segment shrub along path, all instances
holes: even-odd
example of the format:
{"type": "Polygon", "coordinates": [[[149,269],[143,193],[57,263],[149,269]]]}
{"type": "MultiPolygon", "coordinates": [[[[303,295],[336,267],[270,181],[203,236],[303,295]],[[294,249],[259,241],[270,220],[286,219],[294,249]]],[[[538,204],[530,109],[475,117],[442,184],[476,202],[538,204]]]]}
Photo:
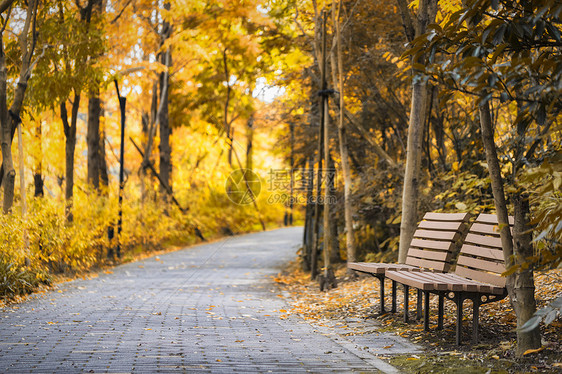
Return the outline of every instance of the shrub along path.
{"type": "Polygon", "coordinates": [[[283,265],[295,257],[296,248],[302,237],[302,228],[288,228],[272,231],[235,237],[119,266],[92,279],[73,281],[59,285],[58,291],[47,292],[21,304],[4,308],[0,312],[0,372],[214,372],[394,372],[394,368],[376,356],[377,349],[384,349],[385,353],[415,353],[417,348],[403,338],[379,332],[371,325],[361,322],[365,333],[348,336],[348,327],[337,324],[311,324],[300,316],[287,314],[288,305],[272,279],[283,265]]]}

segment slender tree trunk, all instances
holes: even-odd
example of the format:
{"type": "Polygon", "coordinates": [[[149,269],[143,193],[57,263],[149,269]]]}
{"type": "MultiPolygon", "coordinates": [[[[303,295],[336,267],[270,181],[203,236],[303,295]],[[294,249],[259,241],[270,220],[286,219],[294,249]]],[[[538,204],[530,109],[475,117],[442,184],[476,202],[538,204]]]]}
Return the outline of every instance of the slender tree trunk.
{"type": "MultiPolygon", "coordinates": [[[[400,228],[400,239],[398,261],[403,264],[406,259],[408,250],[416,227],[418,216],[419,191],[423,134],[427,110],[427,85],[421,77],[413,76],[412,97],[408,133],[407,149],[402,202],[402,218],[400,228]]],[[[437,11],[437,0],[420,0],[416,15],[411,13],[406,0],[397,0],[407,37],[410,42],[416,37],[425,33],[428,25],[434,22],[437,11]]],[[[424,63],[424,56],[411,63],[424,63]]]]}
{"type": "MultiPolygon", "coordinates": [[[[14,91],[12,104],[8,111],[7,94],[7,89],[8,79],[5,54],[4,50],[3,29],[0,33],[0,136],[2,159],[2,166],[0,169],[0,184],[4,189],[3,212],[6,214],[10,212],[14,200],[15,182],[15,172],[11,150],[12,143],[16,128],[21,123],[20,114],[28,82],[33,66],[31,62],[37,40],[36,23],[38,0],[31,0],[27,2],[26,16],[21,33],[18,37],[19,46],[22,53],[22,60],[17,85],[14,91]],[[31,34],[31,40],[28,39],[31,34]]],[[[2,12],[7,9],[11,9],[11,2],[4,2],[5,7],[2,12]]],[[[3,22],[7,23],[10,15],[6,14],[3,22]]]]}
{"type": "MultiPolygon", "coordinates": [[[[290,158],[289,162],[290,170],[290,198],[288,207],[289,209],[288,223],[291,227],[293,224],[293,218],[294,196],[295,172],[294,148],[295,142],[295,127],[293,122],[289,122],[290,132],[290,158]]],[[[304,165],[306,167],[306,161],[304,165]]]]}
{"type": "Polygon", "coordinates": [[[87,179],[97,192],[100,188],[100,168],[101,164],[100,139],[100,120],[101,106],[98,89],[95,91],[91,92],[88,102],[87,145],[88,149],[87,170],[87,179]]]}
{"type": "Polygon", "coordinates": [[[327,68],[326,64],[327,60],[327,50],[326,46],[327,40],[326,13],[324,13],[322,43],[322,65],[321,76],[322,90],[321,103],[322,117],[324,136],[324,162],[326,166],[326,184],[324,190],[323,219],[323,243],[324,277],[320,281],[320,288],[322,291],[325,287],[336,286],[334,272],[332,266],[332,254],[334,251],[333,235],[331,221],[331,217],[330,190],[328,180],[333,177],[333,171],[329,170],[330,166],[330,131],[329,124],[330,120],[329,115],[329,98],[327,90],[326,73],[327,68]]]}
{"type": "Polygon", "coordinates": [[[318,258],[320,235],[320,226],[322,203],[321,205],[322,187],[322,176],[323,154],[322,152],[323,148],[323,143],[324,133],[323,128],[324,126],[323,121],[320,121],[318,136],[317,163],[317,168],[315,190],[314,218],[313,227],[313,246],[311,256],[311,278],[314,279],[318,276],[318,258]]]}
{"type": "Polygon", "coordinates": [[[408,133],[407,152],[402,199],[402,217],[400,228],[399,263],[405,263],[408,250],[417,224],[418,214],[419,190],[423,131],[424,127],[427,97],[427,92],[426,85],[420,81],[413,83],[412,94],[412,100],[408,133]]]}
{"type": "MultiPolygon", "coordinates": [[[[439,108],[439,97],[438,92],[435,92],[433,96],[434,101],[433,105],[436,109],[436,119],[432,123],[436,141],[436,148],[438,152],[439,158],[441,164],[442,170],[448,170],[447,163],[447,149],[445,145],[445,136],[443,118],[442,112],[439,108]]],[[[438,89],[435,85],[433,88],[434,91],[438,91],[438,89]]]]}
{"type": "MultiPolygon", "coordinates": [[[[529,223],[530,217],[529,198],[527,193],[517,193],[512,195],[514,208],[515,223],[513,228],[513,232],[515,259],[516,263],[520,265],[528,258],[534,255],[532,240],[532,231],[529,223]]],[[[536,310],[535,290],[533,268],[520,271],[514,274],[515,278],[514,283],[514,291],[516,295],[514,299],[513,306],[516,312],[517,320],[517,326],[522,327],[525,322],[532,317],[536,310]]],[[[517,137],[513,167],[512,177],[514,185],[516,185],[516,179],[520,169],[524,167],[526,131],[527,131],[527,125],[526,121],[519,121],[517,124],[517,137]]],[[[517,330],[517,344],[516,355],[521,357],[527,349],[535,349],[541,346],[540,330],[537,328],[529,332],[523,333],[517,330]]],[[[518,102],[518,111],[521,111],[521,103],[518,102]]]]}
{"type": "MultiPolygon", "coordinates": [[[[169,99],[168,90],[164,93],[163,109],[160,114],[159,124],[160,136],[160,142],[159,146],[160,156],[160,175],[163,181],[171,188],[171,176],[172,170],[170,137],[172,132],[169,120],[169,108],[168,101],[169,99]]],[[[162,82],[160,87],[164,87],[164,82],[162,82]]],[[[164,79],[163,74],[161,79],[164,79]]]]}
{"type": "MultiPolygon", "coordinates": [[[[23,136],[22,125],[23,124],[19,123],[18,128],[18,151],[20,179],[20,194],[22,211],[22,215],[24,218],[27,212],[27,207],[25,181],[25,172],[24,159],[23,136]]],[[[27,242],[27,236],[25,233],[26,239],[27,242]]]]}
{"type": "Polygon", "coordinates": [[[76,142],[77,118],[80,101],[80,93],[75,92],[71,115],[71,121],[69,124],[67,111],[65,102],[61,103],[60,107],[65,136],[65,178],[66,182],[65,187],[65,192],[66,206],[65,211],[68,223],[73,221],[72,207],[73,205],[74,169],[74,158],[76,142]]]}
{"type": "MultiPolygon", "coordinates": [[[[100,185],[104,187],[104,193],[106,194],[108,193],[107,188],[109,184],[108,168],[106,158],[106,139],[105,126],[100,125],[99,156],[99,171],[100,185]]],[[[101,107],[100,117],[104,117],[104,109],[102,104],[101,107]]]]}
{"type": "MultiPolygon", "coordinates": [[[[169,188],[172,189],[171,177],[172,173],[171,147],[170,138],[172,130],[169,120],[169,72],[171,64],[171,52],[169,49],[161,55],[161,61],[165,66],[168,71],[161,73],[160,77],[161,105],[162,109],[159,114],[159,118],[160,142],[159,146],[160,156],[160,177],[169,188]]],[[[164,19],[161,32],[161,44],[163,45],[171,35],[171,25],[164,19]]],[[[165,0],[164,9],[169,12],[171,8],[170,2],[165,0]]],[[[161,191],[165,191],[164,186],[161,191]]]]}
{"type": "MultiPolygon", "coordinates": [[[[523,195],[514,196],[515,224],[513,229],[515,236],[515,245],[509,228],[507,207],[499,163],[495,144],[489,102],[480,105],[479,109],[482,138],[486,153],[486,159],[490,175],[495,205],[497,213],[504,258],[507,269],[525,259],[520,257],[532,254],[531,245],[531,238],[527,226],[529,210],[527,197],[523,195]],[[514,262],[514,247],[517,258],[514,262]]],[[[516,313],[518,327],[522,326],[533,314],[536,308],[534,293],[533,271],[523,271],[512,274],[507,277],[506,284],[511,303],[516,313]]],[[[535,349],[541,346],[540,333],[538,326],[535,330],[525,333],[518,331],[517,336],[517,346],[516,353],[519,357],[528,349],[535,349]]]]}
{"type": "MultiPolygon", "coordinates": [[[[528,222],[530,213],[528,196],[525,194],[515,194],[513,197],[514,203],[515,223],[513,228],[514,238],[514,248],[518,263],[525,262],[525,259],[533,255],[532,236],[528,222]]],[[[514,274],[514,295],[512,303],[517,317],[517,325],[519,328],[532,317],[536,310],[535,289],[533,272],[532,269],[527,269],[514,274]]],[[[522,356],[525,351],[529,349],[538,349],[541,345],[541,339],[539,326],[530,332],[523,332],[517,331],[517,343],[516,356],[522,356]]]]}
{"type": "Polygon", "coordinates": [[[312,268],[311,263],[311,256],[314,245],[313,237],[314,227],[313,217],[314,217],[313,193],[314,185],[314,166],[313,157],[307,158],[308,168],[306,166],[306,162],[304,172],[306,172],[306,197],[305,220],[305,225],[303,237],[303,271],[311,271],[312,268]]]}
{"type": "MultiPolygon", "coordinates": [[[[339,100],[339,111],[338,134],[340,148],[341,164],[344,180],[344,207],[346,239],[346,247],[347,261],[352,262],[356,261],[356,251],[354,238],[353,221],[353,209],[351,201],[351,188],[352,184],[350,167],[349,162],[348,148],[346,130],[344,122],[345,105],[344,96],[344,81],[341,27],[339,20],[342,4],[342,0],[340,0],[337,7],[337,12],[335,12],[334,22],[336,31],[337,55],[337,62],[334,58],[333,70],[336,70],[334,66],[337,65],[339,100]]],[[[332,9],[335,9],[335,0],[333,0],[332,9]]]]}
{"type": "Polygon", "coordinates": [[[34,197],[44,197],[44,183],[42,173],[42,126],[41,121],[37,121],[36,128],[35,139],[36,153],[37,155],[35,160],[34,171],[34,197]]]}
{"type": "MultiPolygon", "coordinates": [[[[331,264],[339,263],[343,259],[341,259],[338,236],[338,227],[337,222],[333,214],[333,209],[331,209],[330,224],[330,233],[331,241],[330,256],[330,260],[331,264]]],[[[324,202],[333,206],[337,203],[336,196],[336,188],[335,184],[336,180],[336,173],[335,164],[333,159],[330,154],[328,162],[327,179],[327,183],[326,187],[328,190],[327,196],[329,201],[324,202]]]]}
{"type": "Polygon", "coordinates": [[[253,170],[253,145],[254,127],[254,115],[252,114],[248,120],[247,123],[247,137],[246,160],[246,164],[245,168],[249,170],[253,170]]]}

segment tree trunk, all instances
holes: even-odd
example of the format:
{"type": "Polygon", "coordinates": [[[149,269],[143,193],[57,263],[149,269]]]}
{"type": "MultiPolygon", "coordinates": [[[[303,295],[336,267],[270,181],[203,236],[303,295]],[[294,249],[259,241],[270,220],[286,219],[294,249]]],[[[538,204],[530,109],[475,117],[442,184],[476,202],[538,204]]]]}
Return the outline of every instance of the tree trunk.
{"type": "Polygon", "coordinates": [[[35,140],[35,144],[36,148],[37,156],[35,160],[34,171],[34,197],[44,197],[44,183],[42,173],[42,128],[41,121],[37,121],[36,127],[35,140]]]}
{"type": "MultiPolygon", "coordinates": [[[[107,188],[109,184],[108,168],[106,158],[106,145],[105,143],[106,139],[105,130],[105,126],[100,126],[99,155],[99,171],[100,185],[104,187],[104,193],[106,194],[108,193],[107,188]]],[[[100,117],[104,117],[104,110],[102,104],[100,107],[100,117]]]]}
{"type": "MultiPolygon", "coordinates": [[[[402,201],[402,218],[400,228],[400,238],[398,260],[401,264],[405,262],[412,237],[416,227],[418,216],[419,190],[423,133],[427,110],[427,86],[421,76],[413,76],[412,97],[408,133],[406,163],[402,201]]],[[[417,14],[412,14],[406,0],[397,0],[408,41],[412,41],[416,37],[425,33],[428,25],[434,22],[437,11],[437,0],[420,0],[417,14]]],[[[426,59],[422,56],[416,60],[412,60],[412,66],[416,63],[424,63],[426,59]]]]}
{"type": "MultiPolygon", "coordinates": [[[[160,177],[169,188],[172,189],[171,177],[172,171],[171,149],[170,138],[172,131],[169,121],[169,71],[171,64],[171,52],[168,48],[165,53],[161,54],[161,62],[166,67],[167,71],[160,74],[161,108],[159,115],[160,145],[159,143],[160,159],[160,177]]],[[[171,25],[165,19],[162,24],[161,35],[161,45],[165,45],[164,44],[171,34],[171,25]]],[[[169,12],[171,8],[170,2],[165,0],[164,9],[169,12]]],[[[161,191],[166,192],[163,186],[161,191]]]]}
{"type": "Polygon", "coordinates": [[[334,12],[335,6],[335,0],[333,0],[332,9],[335,14],[334,21],[336,31],[337,55],[337,59],[333,59],[334,63],[332,69],[337,70],[333,67],[337,65],[338,84],[337,85],[339,93],[339,111],[338,134],[340,148],[341,164],[344,180],[344,210],[346,238],[346,246],[347,262],[356,262],[356,251],[354,238],[353,221],[353,213],[351,201],[351,188],[352,182],[349,161],[347,138],[344,120],[345,105],[344,96],[344,84],[343,61],[341,34],[341,26],[339,21],[342,4],[342,0],[338,1],[337,12],[334,12]]]}
{"type": "MultiPolygon", "coordinates": [[[[295,134],[294,129],[295,131],[294,123],[290,121],[289,125],[290,131],[290,158],[289,162],[290,170],[290,197],[288,209],[289,209],[288,214],[289,214],[288,219],[288,223],[291,227],[293,224],[293,219],[294,197],[295,171],[294,149],[295,141],[295,134]]],[[[304,166],[306,167],[306,161],[304,166]]]]}
{"type": "Polygon", "coordinates": [[[419,187],[420,170],[421,166],[422,140],[425,118],[427,95],[426,85],[420,81],[413,83],[412,92],[412,99],[410,117],[410,122],[408,132],[407,153],[402,200],[402,217],[400,226],[399,263],[405,263],[408,250],[415,230],[417,225],[418,215],[419,187]]]}
{"type": "Polygon", "coordinates": [[[254,117],[253,113],[250,117],[247,122],[247,137],[246,160],[246,164],[245,168],[249,170],[253,170],[253,143],[254,127],[253,129],[254,123],[254,117]]]}
{"type": "MultiPolygon", "coordinates": [[[[518,263],[526,261],[524,260],[533,255],[532,240],[532,236],[530,228],[528,224],[530,212],[528,196],[525,194],[515,194],[513,197],[514,203],[515,223],[513,228],[514,244],[514,248],[516,255],[516,260],[518,263]]],[[[516,313],[518,329],[532,317],[536,310],[535,290],[533,273],[532,269],[527,269],[514,274],[515,279],[514,284],[514,297],[510,296],[513,307],[516,313]]],[[[521,357],[526,350],[539,348],[541,344],[540,328],[538,327],[529,332],[523,332],[517,331],[517,344],[516,355],[521,357]]]]}
{"type": "MultiPolygon", "coordinates": [[[[38,0],[30,0],[27,5],[25,21],[21,33],[18,37],[18,40],[22,55],[20,70],[16,88],[13,93],[13,102],[8,111],[7,92],[8,77],[4,50],[3,29],[0,33],[0,136],[2,159],[2,166],[0,170],[0,186],[4,186],[3,212],[6,214],[10,212],[14,200],[15,182],[15,172],[11,150],[12,143],[16,128],[21,123],[20,114],[26,90],[28,81],[31,75],[32,67],[31,60],[34,53],[37,38],[36,25],[36,19],[38,0]],[[30,30],[32,30],[31,35],[31,40],[29,40],[30,30]]],[[[4,2],[2,12],[11,6],[10,2],[4,2]]],[[[4,18],[4,23],[8,23],[9,13],[4,18]]]]}
{"type": "MultiPolygon", "coordinates": [[[[4,198],[3,203],[3,211],[6,215],[10,212],[13,204],[15,187],[15,176],[16,174],[13,162],[11,150],[11,144],[12,144],[10,132],[10,127],[11,121],[7,119],[3,119],[4,126],[2,126],[2,141],[1,145],[2,157],[2,164],[4,172],[3,177],[4,198]]],[[[7,111],[1,116],[6,117],[8,116],[7,111]]]]}
{"type": "Polygon", "coordinates": [[[305,226],[303,236],[303,271],[311,271],[312,268],[311,263],[311,256],[314,245],[313,237],[314,227],[314,208],[313,204],[314,172],[314,166],[313,157],[307,158],[308,168],[307,168],[305,163],[304,173],[306,169],[306,197],[305,220],[305,226]]]}
{"type": "Polygon", "coordinates": [[[66,203],[65,212],[68,223],[73,221],[72,206],[74,179],[74,158],[76,142],[77,118],[80,101],[80,93],[75,92],[74,96],[74,100],[72,104],[71,121],[69,124],[67,111],[65,102],[60,103],[61,117],[63,124],[65,136],[65,178],[66,182],[65,187],[65,195],[66,203]]]}
{"type": "MultiPolygon", "coordinates": [[[[514,265],[514,242],[509,228],[507,207],[501,174],[495,143],[489,103],[485,101],[479,108],[482,138],[486,153],[486,159],[490,176],[495,205],[497,213],[504,258],[507,270],[514,265]]],[[[532,315],[536,307],[534,296],[534,288],[533,275],[531,271],[513,273],[507,277],[506,284],[511,303],[516,313],[518,327],[522,326],[532,315]]],[[[518,259],[520,255],[529,255],[531,239],[527,230],[528,201],[526,197],[515,196],[515,224],[513,230],[516,236],[515,248],[518,259]]],[[[535,349],[541,346],[539,327],[528,333],[518,332],[516,355],[520,356],[528,349],[535,349]]]]}
{"type": "MultiPolygon", "coordinates": [[[[171,160],[171,145],[170,143],[171,129],[169,121],[169,104],[168,102],[169,98],[168,91],[167,89],[163,96],[162,110],[160,114],[159,122],[160,140],[159,148],[160,154],[159,153],[160,161],[160,175],[163,181],[172,189],[171,180],[172,165],[171,160]]],[[[167,75],[162,74],[161,88],[164,89],[164,79],[169,79],[167,75]]]]}
{"type": "MultiPolygon", "coordinates": [[[[515,223],[513,229],[515,260],[518,264],[522,264],[525,260],[534,254],[532,243],[532,232],[529,223],[530,211],[528,194],[524,193],[518,193],[513,195],[515,223]]],[[[536,310],[534,278],[532,269],[525,269],[514,274],[515,278],[515,290],[516,297],[513,305],[517,318],[517,327],[522,327],[525,322],[532,317],[536,310]]],[[[517,124],[517,140],[515,143],[515,159],[513,163],[512,181],[516,185],[516,179],[520,169],[524,167],[526,131],[527,131],[527,121],[519,121],[517,124]]],[[[535,349],[541,347],[541,340],[539,327],[529,332],[523,332],[517,331],[517,343],[516,356],[522,356],[527,349],[535,349]]],[[[518,112],[521,111],[522,104],[518,102],[518,112]]]]}
{"type": "MultiPolygon", "coordinates": [[[[434,131],[436,143],[436,149],[437,149],[442,170],[448,170],[447,163],[447,149],[445,145],[445,136],[443,118],[442,113],[439,106],[439,96],[437,91],[433,96],[434,101],[433,105],[436,109],[436,119],[432,122],[432,126],[434,131]]],[[[435,86],[432,88],[436,91],[439,89],[435,86]]]]}
{"type": "Polygon", "coordinates": [[[101,107],[99,95],[99,90],[91,93],[88,102],[88,112],[87,135],[88,158],[87,159],[87,179],[97,192],[100,188],[100,164],[101,159],[100,144],[100,119],[101,107]]]}
{"type": "Polygon", "coordinates": [[[333,236],[330,213],[331,211],[331,205],[329,201],[330,197],[329,178],[333,178],[333,171],[329,170],[330,165],[329,108],[329,98],[327,90],[326,74],[327,66],[326,67],[327,53],[326,43],[327,41],[326,14],[324,13],[322,37],[322,60],[321,81],[322,87],[321,104],[323,128],[324,147],[324,162],[326,166],[325,178],[326,182],[324,190],[323,219],[323,246],[324,274],[323,279],[320,279],[320,287],[322,291],[326,282],[329,287],[336,284],[331,281],[335,279],[331,262],[334,249],[333,242],[333,236]]]}

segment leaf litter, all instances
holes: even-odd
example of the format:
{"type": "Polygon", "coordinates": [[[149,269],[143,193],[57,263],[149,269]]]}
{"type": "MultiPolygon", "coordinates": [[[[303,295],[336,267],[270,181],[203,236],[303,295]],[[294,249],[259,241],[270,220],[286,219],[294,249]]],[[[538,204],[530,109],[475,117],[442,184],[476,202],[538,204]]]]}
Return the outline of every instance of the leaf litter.
{"type": "MultiPolygon", "coordinates": [[[[463,316],[463,345],[457,348],[455,341],[456,308],[453,302],[445,300],[444,330],[436,331],[438,297],[432,296],[430,300],[430,332],[424,332],[422,320],[416,320],[416,292],[412,289],[410,296],[410,316],[412,321],[406,325],[403,321],[403,288],[397,287],[397,313],[379,314],[379,281],[371,276],[361,275],[357,277],[348,275],[345,264],[340,264],[335,268],[339,287],[321,293],[317,282],[310,279],[310,275],[302,270],[297,262],[292,262],[283,271],[273,278],[287,299],[290,308],[285,309],[280,317],[284,319],[293,314],[321,325],[337,323],[347,325],[349,321],[354,321],[347,335],[365,334],[365,328],[353,329],[362,322],[374,322],[379,331],[395,333],[425,347],[425,354],[418,356],[419,360],[411,360],[412,355],[390,357],[390,362],[406,372],[424,373],[435,372],[514,373],[541,372],[562,372],[562,322],[559,318],[547,326],[541,325],[542,348],[528,353],[522,358],[515,358],[516,336],[516,318],[508,297],[500,301],[480,306],[480,339],[477,345],[471,344],[472,316],[472,302],[464,302],[463,316]]],[[[562,269],[534,273],[535,279],[537,309],[544,307],[562,291],[562,269]]],[[[385,305],[388,310],[391,304],[391,284],[388,279],[385,284],[385,305]]]]}

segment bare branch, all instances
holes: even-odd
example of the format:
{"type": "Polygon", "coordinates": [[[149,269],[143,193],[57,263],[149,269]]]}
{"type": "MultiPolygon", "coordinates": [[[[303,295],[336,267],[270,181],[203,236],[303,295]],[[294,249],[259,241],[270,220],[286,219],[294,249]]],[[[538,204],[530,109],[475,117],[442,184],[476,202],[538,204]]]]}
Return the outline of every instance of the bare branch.
{"type": "Polygon", "coordinates": [[[16,1],[14,0],[3,0],[0,4],[0,13],[2,13],[12,6],[12,4],[16,1]]]}
{"type": "Polygon", "coordinates": [[[132,0],[129,0],[123,7],[121,10],[114,18],[110,23],[112,24],[116,23],[116,22],[122,15],[126,9],[132,2],[132,0]]]}

